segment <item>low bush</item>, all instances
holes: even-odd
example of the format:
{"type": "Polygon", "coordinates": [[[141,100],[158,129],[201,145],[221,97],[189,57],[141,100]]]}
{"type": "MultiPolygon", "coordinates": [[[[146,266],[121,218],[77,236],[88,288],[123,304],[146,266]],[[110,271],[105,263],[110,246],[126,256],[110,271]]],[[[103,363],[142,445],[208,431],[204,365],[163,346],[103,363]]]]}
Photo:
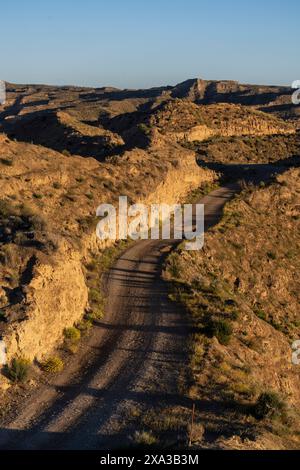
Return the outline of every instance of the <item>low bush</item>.
{"type": "Polygon", "coordinates": [[[14,383],[24,383],[28,378],[29,373],[31,364],[29,360],[24,358],[14,358],[6,369],[6,374],[10,380],[14,383]]]}
{"type": "Polygon", "coordinates": [[[169,272],[174,279],[178,278],[180,275],[179,258],[176,252],[175,254],[171,254],[168,258],[168,262],[167,267],[169,272]]]}
{"type": "Polygon", "coordinates": [[[66,351],[71,352],[69,353],[75,354],[77,351],[79,346],[79,342],[81,338],[81,332],[78,328],[74,327],[69,327],[71,328],[66,328],[64,331],[64,335],[65,339],[64,344],[66,351]]]}
{"type": "Polygon", "coordinates": [[[259,319],[266,321],[267,321],[267,316],[265,312],[263,312],[265,311],[261,309],[257,309],[256,308],[255,313],[259,319]]]}
{"type": "Polygon", "coordinates": [[[150,447],[156,445],[157,443],[157,438],[150,432],[145,432],[147,431],[138,432],[138,430],[135,434],[134,439],[135,443],[140,446],[150,447]]]}
{"type": "Polygon", "coordinates": [[[38,199],[42,199],[43,197],[41,194],[37,193],[33,193],[33,198],[38,199]]]}
{"type": "Polygon", "coordinates": [[[260,395],[255,405],[254,406],[253,413],[256,418],[260,420],[267,418],[273,418],[276,416],[280,415],[284,412],[285,408],[285,404],[275,392],[265,392],[260,395]]]}
{"type": "Polygon", "coordinates": [[[81,336],[80,330],[75,327],[65,328],[64,333],[65,339],[70,341],[73,342],[77,342],[80,340],[81,336]]]}
{"type": "MultiPolygon", "coordinates": [[[[84,316],[84,320],[82,321],[87,321],[91,323],[92,325],[97,318],[95,314],[93,313],[95,312],[90,312],[88,313],[84,316]]],[[[80,329],[79,326],[78,328],[80,329]]]]}
{"type": "Polygon", "coordinates": [[[99,320],[103,319],[104,315],[104,309],[103,305],[98,305],[96,308],[94,305],[93,310],[91,315],[93,316],[94,320],[99,320]]]}
{"type": "Polygon", "coordinates": [[[148,135],[151,133],[151,127],[143,123],[139,123],[137,127],[138,127],[139,131],[141,131],[143,134],[148,135]]]}
{"type": "Polygon", "coordinates": [[[87,316],[87,318],[81,321],[77,326],[77,327],[80,331],[82,335],[84,335],[88,333],[93,326],[93,320],[87,316]]]}
{"type": "Polygon", "coordinates": [[[211,337],[216,337],[220,343],[220,344],[224,345],[228,345],[230,341],[233,332],[231,324],[226,320],[217,320],[209,319],[207,324],[205,328],[206,333],[211,337]]]}
{"type": "Polygon", "coordinates": [[[89,298],[90,302],[93,302],[101,304],[103,303],[103,298],[101,292],[95,288],[91,288],[89,291],[89,298]]]}
{"type": "Polygon", "coordinates": [[[59,373],[63,370],[64,366],[64,364],[62,360],[58,357],[56,356],[52,356],[54,357],[51,357],[42,364],[42,369],[46,372],[51,374],[55,374],[59,373]]]}

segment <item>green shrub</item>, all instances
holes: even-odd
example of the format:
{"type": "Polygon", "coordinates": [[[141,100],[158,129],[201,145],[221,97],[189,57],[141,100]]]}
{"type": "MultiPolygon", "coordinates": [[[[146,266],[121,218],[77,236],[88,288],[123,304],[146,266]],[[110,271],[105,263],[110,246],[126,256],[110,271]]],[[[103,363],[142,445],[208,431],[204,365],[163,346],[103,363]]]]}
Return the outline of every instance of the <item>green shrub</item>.
{"type": "Polygon", "coordinates": [[[260,317],[260,319],[265,321],[267,320],[267,316],[265,312],[261,309],[257,309],[256,311],[255,309],[255,313],[259,319],[260,317]]]}
{"type": "Polygon", "coordinates": [[[277,330],[278,331],[284,332],[285,331],[283,326],[279,323],[275,322],[277,321],[273,319],[275,318],[271,318],[269,321],[269,322],[273,328],[277,330]]]}
{"type": "Polygon", "coordinates": [[[80,340],[81,336],[80,330],[75,327],[69,327],[71,328],[66,328],[64,331],[64,335],[66,339],[73,342],[77,342],[80,340]]]}
{"type": "Polygon", "coordinates": [[[7,366],[7,370],[6,370],[8,378],[13,382],[16,383],[18,382],[23,383],[27,380],[29,373],[31,364],[29,360],[24,358],[14,358],[9,366],[7,366]]]}
{"type": "Polygon", "coordinates": [[[66,350],[74,355],[77,351],[79,346],[79,342],[81,338],[81,332],[78,328],[74,327],[69,327],[71,328],[66,328],[64,331],[65,340],[64,345],[66,350]]]}
{"type": "Polygon", "coordinates": [[[94,197],[93,193],[86,193],[85,195],[89,200],[93,200],[94,198],[94,197]]]}
{"type": "Polygon", "coordinates": [[[103,299],[102,295],[100,291],[94,288],[93,288],[89,290],[89,299],[92,303],[93,302],[101,304],[103,303],[103,299]]]}
{"type": "Polygon", "coordinates": [[[62,185],[58,182],[54,182],[53,184],[53,188],[59,190],[57,189],[61,189],[62,185]]]}
{"type": "Polygon", "coordinates": [[[99,259],[99,269],[103,272],[108,271],[111,267],[119,254],[124,247],[121,241],[118,246],[114,246],[106,249],[102,252],[101,256],[99,259]]]}
{"type": "Polygon", "coordinates": [[[224,345],[228,345],[233,331],[232,332],[232,327],[230,323],[226,320],[214,320],[210,319],[205,329],[206,329],[207,334],[212,337],[216,337],[220,343],[220,344],[224,345]]]}
{"type": "Polygon", "coordinates": [[[91,315],[92,314],[88,315],[87,315],[86,319],[82,320],[77,326],[77,327],[83,335],[89,332],[90,330],[93,326],[93,321],[94,321],[91,315]]]}
{"type": "Polygon", "coordinates": [[[91,323],[92,325],[94,322],[97,318],[97,317],[94,312],[90,312],[85,315],[84,320],[85,320],[91,323]]]}
{"type": "Polygon", "coordinates": [[[156,445],[157,443],[157,438],[150,432],[143,431],[141,432],[137,431],[135,434],[134,439],[136,444],[140,446],[150,447],[156,445]]]}
{"type": "Polygon", "coordinates": [[[141,123],[137,125],[138,128],[143,134],[148,135],[151,133],[151,127],[150,127],[143,123],[141,123]]]}
{"type": "Polygon", "coordinates": [[[178,261],[178,256],[177,254],[173,254],[169,256],[168,261],[168,270],[172,277],[176,279],[177,278],[180,276],[180,269],[178,261]]]}
{"type": "Polygon", "coordinates": [[[285,409],[285,405],[284,403],[275,392],[265,392],[260,395],[254,407],[254,415],[257,419],[261,420],[267,418],[272,418],[279,415],[283,413],[285,409]]]}
{"type": "Polygon", "coordinates": [[[92,310],[92,311],[90,314],[94,321],[95,320],[101,320],[104,316],[104,303],[102,298],[102,301],[96,305],[93,305],[92,310]]]}
{"type": "Polygon", "coordinates": [[[46,372],[51,374],[55,374],[59,373],[63,370],[64,366],[64,364],[62,360],[58,357],[56,356],[52,356],[54,357],[51,357],[46,361],[42,364],[42,369],[46,372]]]}

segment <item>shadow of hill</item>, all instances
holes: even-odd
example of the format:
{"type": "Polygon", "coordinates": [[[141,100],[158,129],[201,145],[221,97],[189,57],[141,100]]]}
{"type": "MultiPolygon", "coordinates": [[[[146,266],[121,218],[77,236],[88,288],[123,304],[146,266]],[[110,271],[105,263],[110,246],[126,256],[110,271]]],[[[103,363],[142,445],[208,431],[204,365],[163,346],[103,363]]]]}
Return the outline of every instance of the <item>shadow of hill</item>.
{"type": "Polygon", "coordinates": [[[267,183],[273,181],[275,176],[283,173],[289,169],[299,166],[300,159],[297,155],[283,160],[268,164],[227,164],[206,162],[200,159],[196,160],[200,167],[209,169],[221,174],[222,176],[223,182],[235,182],[239,180],[244,180],[249,183],[258,184],[262,182],[267,183]]]}
{"type": "Polygon", "coordinates": [[[42,145],[53,150],[60,152],[65,151],[71,154],[95,158],[100,161],[106,160],[105,158],[119,153],[123,150],[124,146],[115,144],[104,131],[103,135],[86,135],[79,132],[71,127],[66,125],[58,119],[56,112],[52,110],[44,110],[26,114],[11,121],[6,121],[2,123],[2,130],[12,139],[16,138],[21,141],[38,145],[42,145]]]}

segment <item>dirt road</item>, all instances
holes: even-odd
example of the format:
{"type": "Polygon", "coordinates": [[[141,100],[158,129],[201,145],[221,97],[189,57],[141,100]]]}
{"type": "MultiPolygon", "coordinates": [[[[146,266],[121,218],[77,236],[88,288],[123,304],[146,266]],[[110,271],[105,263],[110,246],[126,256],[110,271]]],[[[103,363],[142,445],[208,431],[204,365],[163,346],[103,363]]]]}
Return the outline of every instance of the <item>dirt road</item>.
{"type": "MultiPolygon", "coordinates": [[[[84,340],[79,352],[73,357],[63,373],[52,380],[49,384],[41,386],[24,398],[22,406],[16,409],[15,415],[5,422],[0,423],[0,449],[111,449],[129,444],[135,431],[143,428],[139,418],[151,407],[158,405],[191,407],[190,401],[180,393],[178,385],[182,377],[183,371],[187,370],[189,327],[184,313],[175,305],[168,300],[167,287],[160,277],[164,256],[178,243],[174,241],[147,241],[138,241],[120,257],[108,274],[106,287],[108,298],[105,320],[97,324],[88,338],[84,340]]],[[[234,195],[235,186],[227,186],[215,191],[201,200],[205,205],[206,229],[216,223],[221,215],[224,204],[234,195]]]]}

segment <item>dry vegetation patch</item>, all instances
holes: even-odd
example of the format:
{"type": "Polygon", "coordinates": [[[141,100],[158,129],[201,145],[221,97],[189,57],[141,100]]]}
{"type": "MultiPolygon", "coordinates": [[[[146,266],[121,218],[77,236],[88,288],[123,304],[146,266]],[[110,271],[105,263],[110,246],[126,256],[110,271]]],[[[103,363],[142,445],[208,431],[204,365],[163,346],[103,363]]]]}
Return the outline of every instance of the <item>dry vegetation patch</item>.
{"type": "Polygon", "coordinates": [[[290,161],[299,161],[300,149],[300,137],[298,132],[297,134],[264,136],[252,136],[240,137],[236,136],[228,137],[215,137],[204,142],[198,142],[188,143],[187,147],[196,151],[200,160],[210,163],[235,164],[264,163],[273,163],[285,160],[290,161]]]}

